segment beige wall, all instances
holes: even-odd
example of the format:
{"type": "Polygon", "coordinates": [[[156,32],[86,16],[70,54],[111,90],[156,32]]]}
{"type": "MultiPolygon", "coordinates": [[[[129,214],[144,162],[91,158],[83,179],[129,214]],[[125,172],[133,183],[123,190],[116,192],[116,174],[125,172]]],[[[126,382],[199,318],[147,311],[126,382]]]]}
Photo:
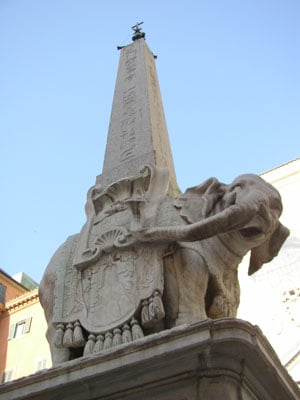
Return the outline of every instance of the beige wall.
{"type": "MultiPolygon", "coordinates": [[[[296,292],[300,287],[300,212],[299,208],[300,186],[300,158],[260,175],[277,188],[281,195],[284,207],[280,221],[290,229],[290,235],[276,258],[269,263],[264,265],[261,269],[251,277],[247,277],[248,256],[239,267],[239,277],[241,288],[241,301],[238,313],[238,317],[259,325],[279,356],[283,364],[287,365],[300,349],[300,291],[296,292]]],[[[295,380],[300,382],[300,359],[298,355],[293,362],[288,365],[288,369],[295,380]]]]}
{"type": "Polygon", "coordinates": [[[24,295],[13,301],[6,304],[6,311],[0,320],[0,374],[2,378],[3,372],[12,371],[12,379],[14,379],[34,373],[41,367],[41,361],[44,360],[44,367],[50,367],[51,363],[50,350],[45,335],[47,327],[43,311],[38,299],[37,289],[24,295]],[[14,338],[8,339],[10,332],[10,327],[23,321],[30,321],[30,327],[28,332],[14,338]]]}

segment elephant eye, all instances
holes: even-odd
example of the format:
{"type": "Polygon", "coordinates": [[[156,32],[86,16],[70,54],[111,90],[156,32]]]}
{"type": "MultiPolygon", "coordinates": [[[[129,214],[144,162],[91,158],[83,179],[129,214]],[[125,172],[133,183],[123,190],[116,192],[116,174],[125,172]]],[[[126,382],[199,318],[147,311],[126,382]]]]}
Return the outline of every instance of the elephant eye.
{"type": "Polygon", "coordinates": [[[281,200],[277,198],[273,198],[271,202],[270,207],[272,209],[280,215],[282,211],[282,205],[281,200]]]}

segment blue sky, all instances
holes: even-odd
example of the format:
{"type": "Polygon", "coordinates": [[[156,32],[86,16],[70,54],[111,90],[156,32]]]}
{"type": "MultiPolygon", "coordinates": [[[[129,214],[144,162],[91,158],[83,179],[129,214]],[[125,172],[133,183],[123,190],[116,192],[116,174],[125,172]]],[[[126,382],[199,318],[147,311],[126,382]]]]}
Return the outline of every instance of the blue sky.
{"type": "Polygon", "coordinates": [[[230,182],[235,176],[246,172],[261,173],[298,157],[300,146],[300,48],[300,2],[296,0],[212,0],[160,1],[43,0],[0,0],[0,170],[2,187],[0,201],[0,267],[10,274],[23,271],[39,282],[48,262],[57,247],[70,235],[79,231],[85,221],[84,208],[87,190],[94,184],[96,175],[101,173],[119,56],[116,46],[131,43],[131,26],[138,21],[144,21],[143,27],[149,47],[158,57],[156,62],[178,182],[182,190],[200,183],[210,176],[215,176],[225,182],[230,182]]]}

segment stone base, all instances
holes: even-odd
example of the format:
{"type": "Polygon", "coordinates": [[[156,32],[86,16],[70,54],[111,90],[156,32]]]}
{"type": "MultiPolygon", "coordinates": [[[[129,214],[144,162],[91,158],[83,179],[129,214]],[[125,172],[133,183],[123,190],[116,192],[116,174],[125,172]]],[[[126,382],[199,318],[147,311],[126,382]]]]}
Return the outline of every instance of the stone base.
{"type": "Polygon", "coordinates": [[[272,348],[258,327],[242,320],[225,318],[227,319],[209,320],[194,324],[181,326],[149,336],[132,343],[108,350],[94,356],[85,357],[64,363],[60,366],[0,386],[0,400],[52,400],[56,399],[73,400],[111,400],[116,399],[129,400],[194,400],[199,399],[204,400],[253,400],[291,400],[300,399],[300,391],[283,366],[272,348]]]}

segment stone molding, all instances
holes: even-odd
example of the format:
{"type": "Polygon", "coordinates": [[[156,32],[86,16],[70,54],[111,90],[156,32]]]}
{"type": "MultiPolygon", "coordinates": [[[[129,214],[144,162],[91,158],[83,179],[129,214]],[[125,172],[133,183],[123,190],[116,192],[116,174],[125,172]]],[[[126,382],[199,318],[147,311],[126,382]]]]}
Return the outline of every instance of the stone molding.
{"type": "Polygon", "coordinates": [[[17,297],[13,299],[6,302],[3,312],[10,314],[14,312],[19,311],[21,307],[22,308],[32,304],[35,303],[39,302],[38,289],[39,288],[36,288],[17,297]]]}
{"type": "Polygon", "coordinates": [[[217,320],[208,320],[190,325],[184,325],[149,336],[126,345],[104,351],[98,355],[90,356],[63,363],[62,365],[4,385],[0,389],[0,400],[47,400],[61,397],[65,400],[94,399],[100,400],[117,399],[131,400],[144,399],[178,400],[189,399],[234,399],[294,400],[300,397],[300,391],[280,362],[276,354],[258,327],[239,319],[226,318],[217,320]]]}

